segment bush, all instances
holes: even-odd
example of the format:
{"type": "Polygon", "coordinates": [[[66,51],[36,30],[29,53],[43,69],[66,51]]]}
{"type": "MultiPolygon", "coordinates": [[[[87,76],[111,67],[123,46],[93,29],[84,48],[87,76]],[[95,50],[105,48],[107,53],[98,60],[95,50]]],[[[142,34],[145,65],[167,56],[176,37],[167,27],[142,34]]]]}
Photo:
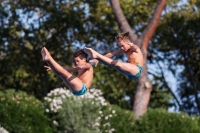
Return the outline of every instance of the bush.
{"type": "Polygon", "coordinates": [[[0,92],[0,125],[4,127],[8,132],[17,133],[51,133],[52,131],[51,127],[49,126],[49,122],[47,117],[44,115],[44,111],[43,104],[38,100],[35,97],[27,95],[26,93],[22,92],[21,91],[17,92],[14,90],[8,90],[5,92],[0,92]]]}
{"type": "Polygon", "coordinates": [[[100,132],[99,127],[99,123],[98,119],[99,113],[104,105],[106,105],[105,100],[101,95],[101,91],[100,90],[92,89],[84,95],[80,96],[75,96],[68,90],[62,88],[58,88],[53,90],[43,99],[45,99],[44,103],[46,107],[46,111],[51,119],[53,124],[52,127],[54,127],[54,132],[59,132],[64,133],[62,132],[77,133],[98,133],[100,132]]]}
{"type": "Polygon", "coordinates": [[[96,120],[98,116],[98,112],[100,111],[101,107],[98,103],[86,98],[82,98],[81,100],[77,100],[70,98],[66,98],[63,102],[62,109],[59,111],[58,120],[60,124],[59,128],[70,133],[97,133],[99,132],[99,128],[96,120]]]}
{"type": "Polygon", "coordinates": [[[108,105],[110,106],[105,106],[101,113],[100,114],[100,118],[99,118],[101,123],[100,130],[104,133],[108,132],[109,133],[113,133],[111,132],[118,133],[131,133],[133,129],[135,118],[132,111],[120,108],[119,106],[113,105],[108,105]]]}
{"type": "Polygon", "coordinates": [[[62,132],[60,133],[66,132],[75,133],[73,132],[80,133],[125,133],[132,132],[134,121],[133,111],[123,109],[117,106],[111,105],[107,105],[104,98],[102,96],[102,91],[95,89],[90,89],[90,91],[84,95],[79,97],[75,96],[68,90],[61,88],[57,88],[50,92],[45,98],[46,111],[52,119],[53,126],[54,128],[54,132],[62,132]]]}
{"type": "Polygon", "coordinates": [[[200,129],[200,120],[198,117],[192,116],[188,116],[187,114],[183,113],[171,113],[165,110],[161,109],[153,109],[155,110],[149,109],[149,111],[140,118],[134,125],[134,130],[131,132],[138,133],[199,133],[200,129]]]}
{"type": "Polygon", "coordinates": [[[132,111],[121,108],[115,105],[107,105],[104,98],[101,95],[101,91],[96,89],[90,89],[90,92],[89,92],[83,96],[78,97],[73,95],[69,90],[59,88],[50,92],[45,99],[46,111],[52,120],[52,127],[54,127],[54,132],[59,133],[65,133],[63,132],[72,133],[125,133],[186,133],[198,133],[200,130],[200,121],[198,117],[191,117],[183,113],[178,114],[176,113],[169,113],[168,111],[161,109],[154,109],[156,110],[149,109],[147,113],[142,116],[139,120],[135,120],[134,116],[132,111]]]}

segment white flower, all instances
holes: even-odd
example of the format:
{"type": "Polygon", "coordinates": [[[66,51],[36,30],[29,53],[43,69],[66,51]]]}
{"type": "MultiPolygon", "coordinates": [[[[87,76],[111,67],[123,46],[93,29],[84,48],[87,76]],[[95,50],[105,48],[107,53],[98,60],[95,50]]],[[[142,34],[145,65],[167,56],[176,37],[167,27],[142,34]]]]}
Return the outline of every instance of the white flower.
{"type": "Polygon", "coordinates": [[[99,126],[101,125],[97,122],[92,126],[99,126]]]}
{"type": "Polygon", "coordinates": [[[57,110],[63,107],[60,106],[56,106],[55,109],[57,110]]]}
{"type": "Polygon", "coordinates": [[[115,131],[114,127],[113,129],[112,127],[111,131],[115,131]]]}
{"type": "Polygon", "coordinates": [[[112,112],[114,115],[116,111],[114,110],[112,112]]]}
{"type": "Polygon", "coordinates": [[[53,110],[56,114],[57,110],[56,109],[53,110]]]}
{"type": "Polygon", "coordinates": [[[58,122],[54,120],[53,123],[54,125],[58,125],[58,122]]]}
{"type": "Polygon", "coordinates": [[[91,104],[96,104],[100,106],[101,104],[101,106],[105,106],[107,105],[106,101],[102,95],[103,94],[101,90],[92,88],[84,95],[80,96],[74,96],[70,90],[69,89],[61,88],[55,88],[54,90],[50,91],[44,99],[44,100],[48,102],[49,104],[50,111],[57,112],[61,107],[62,109],[63,100],[68,97],[74,98],[73,99],[75,103],[77,100],[81,100],[83,98],[87,98],[92,100],[91,104]]]}
{"type": "Polygon", "coordinates": [[[100,120],[101,118],[102,117],[98,117],[97,120],[100,120]]]}
{"type": "Polygon", "coordinates": [[[50,102],[53,100],[50,98],[48,98],[47,101],[50,102]]]}
{"type": "Polygon", "coordinates": [[[64,95],[60,96],[64,99],[67,97],[64,95]]]}
{"type": "Polygon", "coordinates": [[[105,118],[107,121],[108,117],[108,116],[106,116],[105,118]]]}
{"type": "Polygon", "coordinates": [[[46,112],[49,112],[49,109],[46,109],[46,112]]]}

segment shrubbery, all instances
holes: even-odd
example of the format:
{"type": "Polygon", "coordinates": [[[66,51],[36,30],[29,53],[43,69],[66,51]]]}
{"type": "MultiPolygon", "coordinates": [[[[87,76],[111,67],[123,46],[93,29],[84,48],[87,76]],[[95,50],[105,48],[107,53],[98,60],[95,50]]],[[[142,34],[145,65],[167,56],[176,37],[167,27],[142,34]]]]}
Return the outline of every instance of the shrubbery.
{"type": "Polygon", "coordinates": [[[91,89],[89,90],[91,91],[82,96],[75,96],[68,90],[62,88],[58,88],[53,90],[43,99],[45,99],[46,111],[49,115],[49,116],[52,120],[53,125],[54,129],[54,132],[58,132],[62,133],[64,132],[79,133],[99,133],[100,131],[99,126],[99,121],[98,116],[99,118],[99,112],[101,112],[102,108],[102,107],[106,105],[105,100],[101,95],[101,90],[91,89]]]}
{"type": "Polygon", "coordinates": [[[108,105],[107,107],[106,105],[101,113],[100,117],[101,121],[100,128],[102,132],[103,133],[112,133],[110,132],[119,133],[131,133],[133,129],[135,118],[132,111],[131,110],[127,110],[123,109],[118,106],[114,105],[108,105]]]}
{"type": "Polygon", "coordinates": [[[44,111],[43,104],[38,100],[32,96],[27,95],[26,93],[22,92],[21,91],[17,92],[14,90],[8,90],[5,92],[0,92],[0,125],[4,127],[7,131],[14,133],[51,133],[52,131],[51,127],[49,126],[49,122],[47,117],[44,115],[44,111]]]}
{"type": "Polygon", "coordinates": [[[63,132],[80,133],[122,133],[131,132],[133,127],[134,119],[133,113],[129,110],[125,110],[117,106],[107,104],[102,96],[102,92],[97,89],[89,89],[91,91],[80,97],[75,96],[68,90],[62,88],[58,88],[51,91],[45,98],[46,111],[52,119],[52,123],[54,128],[54,132],[58,132],[63,133],[63,132]]]}
{"type": "Polygon", "coordinates": [[[149,109],[147,113],[145,114],[138,120],[135,119],[132,111],[123,109],[117,106],[109,105],[103,111],[105,117],[102,119],[103,124],[101,124],[101,130],[104,133],[108,131],[108,129],[114,129],[114,133],[199,133],[200,131],[200,118],[196,116],[189,116],[185,113],[173,113],[166,111],[168,110],[160,109],[149,109]],[[107,125],[107,129],[105,128],[107,125]]]}
{"type": "Polygon", "coordinates": [[[139,119],[141,120],[136,121],[136,123],[134,125],[134,130],[131,132],[138,133],[199,133],[200,131],[200,118],[195,116],[188,116],[187,114],[183,113],[171,113],[165,110],[161,109],[148,109],[150,110],[139,119]]]}
{"type": "Polygon", "coordinates": [[[102,92],[97,89],[92,89],[85,95],[79,97],[75,96],[68,90],[59,88],[53,90],[44,98],[44,102],[42,103],[38,100],[32,96],[28,96],[25,92],[17,92],[13,90],[9,90],[4,93],[0,91],[0,125],[10,132],[15,133],[49,133],[53,132],[58,133],[76,133],[143,133],[199,133],[200,129],[200,118],[196,116],[189,116],[184,113],[171,113],[165,110],[161,109],[151,109],[138,120],[135,119],[132,111],[123,109],[115,105],[109,105],[102,96],[102,92]]]}
{"type": "Polygon", "coordinates": [[[96,89],[91,89],[90,92],[83,96],[79,97],[74,96],[70,91],[60,88],[61,89],[56,89],[49,93],[45,100],[46,105],[47,109],[46,110],[51,118],[52,118],[52,122],[56,128],[55,132],[72,132],[83,133],[81,132],[94,133],[146,133],[196,133],[200,131],[200,122],[199,117],[191,117],[183,113],[177,114],[179,113],[169,113],[168,111],[161,109],[157,109],[153,110],[151,109],[138,120],[135,119],[132,111],[123,109],[117,106],[113,105],[106,104],[105,99],[101,95],[101,91],[96,89]]]}

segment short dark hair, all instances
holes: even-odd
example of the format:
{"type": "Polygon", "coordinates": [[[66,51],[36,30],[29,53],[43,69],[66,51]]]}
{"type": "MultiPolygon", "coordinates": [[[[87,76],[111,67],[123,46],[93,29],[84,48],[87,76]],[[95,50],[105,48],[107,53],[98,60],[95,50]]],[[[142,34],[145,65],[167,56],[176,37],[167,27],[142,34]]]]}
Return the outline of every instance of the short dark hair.
{"type": "Polygon", "coordinates": [[[88,56],[84,51],[83,49],[81,49],[77,50],[74,54],[74,57],[79,57],[81,59],[86,58],[86,62],[87,60],[87,56],[88,56]]]}
{"type": "Polygon", "coordinates": [[[126,33],[122,33],[116,36],[115,38],[118,42],[122,40],[126,41],[129,40],[130,42],[130,39],[129,32],[124,32],[126,33]]]}

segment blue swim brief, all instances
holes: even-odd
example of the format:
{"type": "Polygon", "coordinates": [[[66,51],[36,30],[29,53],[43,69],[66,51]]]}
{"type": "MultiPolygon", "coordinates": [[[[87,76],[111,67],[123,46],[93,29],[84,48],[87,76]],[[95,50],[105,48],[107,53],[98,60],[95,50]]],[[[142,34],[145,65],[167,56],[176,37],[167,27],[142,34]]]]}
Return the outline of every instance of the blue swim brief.
{"type": "Polygon", "coordinates": [[[136,66],[138,67],[139,71],[136,75],[128,75],[126,76],[130,79],[134,79],[137,78],[141,75],[142,69],[142,67],[141,66],[137,64],[136,66]]]}
{"type": "Polygon", "coordinates": [[[72,93],[77,96],[83,95],[87,92],[87,88],[85,84],[83,82],[82,84],[82,89],[79,91],[77,91],[73,90],[72,93]]]}

